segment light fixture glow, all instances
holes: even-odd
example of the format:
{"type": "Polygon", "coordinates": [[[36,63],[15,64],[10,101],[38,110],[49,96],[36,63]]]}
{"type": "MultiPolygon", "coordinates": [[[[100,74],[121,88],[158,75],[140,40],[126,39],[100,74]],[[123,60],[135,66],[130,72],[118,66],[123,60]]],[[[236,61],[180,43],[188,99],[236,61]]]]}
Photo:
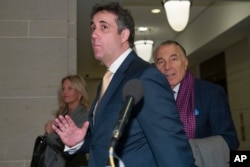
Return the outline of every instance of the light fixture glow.
{"type": "Polygon", "coordinates": [[[150,29],[147,27],[139,27],[138,30],[142,32],[148,31],[150,29]]]}
{"type": "Polygon", "coordinates": [[[156,14],[161,12],[161,10],[159,9],[152,9],[151,12],[152,13],[156,14]]]}
{"type": "Polygon", "coordinates": [[[134,42],[135,48],[135,50],[139,57],[140,57],[144,60],[148,62],[152,61],[151,60],[153,47],[154,42],[151,40],[139,40],[134,42]]]}
{"type": "Polygon", "coordinates": [[[167,18],[170,25],[172,29],[178,32],[184,30],[187,25],[189,18],[189,14],[191,2],[188,0],[177,0],[179,1],[173,0],[175,1],[170,0],[164,2],[164,6],[166,13],[167,18]]]}

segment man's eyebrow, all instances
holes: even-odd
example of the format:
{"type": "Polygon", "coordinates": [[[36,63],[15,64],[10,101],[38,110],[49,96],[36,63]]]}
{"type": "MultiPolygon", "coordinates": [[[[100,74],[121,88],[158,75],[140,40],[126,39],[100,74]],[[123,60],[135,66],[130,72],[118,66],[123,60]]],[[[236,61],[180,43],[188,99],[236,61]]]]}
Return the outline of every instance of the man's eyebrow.
{"type": "Polygon", "coordinates": [[[174,53],[169,56],[171,57],[177,57],[177,55],[178,54],[174,53]]]}
{"type": "MultiPolygon", "coordinates": [[[[98,22],[100,23],[104,23],[110,25],[109,23],[103,20],[102,20],[98,22]]],[[[90,26],[94,24],[94,22],[92,20],[90,23],[90,26]]]]}
{"type": "Polygon", "coordinates": [[[98,22],[103,23],[110,25],[107,21],[102,20],[98,22]]]}
{"type": "Polygon", "coordinates": [[[157,56],[156,61],[163,60],[163,58],[162,57],[158,57],[157,56]]]}

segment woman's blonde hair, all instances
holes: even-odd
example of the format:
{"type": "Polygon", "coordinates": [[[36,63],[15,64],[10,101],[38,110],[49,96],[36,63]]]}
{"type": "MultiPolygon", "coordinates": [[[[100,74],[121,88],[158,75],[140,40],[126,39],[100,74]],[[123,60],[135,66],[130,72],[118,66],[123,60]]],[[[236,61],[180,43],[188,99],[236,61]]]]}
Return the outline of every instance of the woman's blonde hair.
{"type": "Polygon", "coordinates": [[[79,75],[69,75],[65,77],[61,80],[61,85],[59,91],[59,108],[57,112],[56,113],[56,117],[57,117],[65,112],[68,108],[67,104],[63,101],[61,94],[62,92],[62,87],[65,80],[69,80],[71,83],[74,89],[81,94],[81,99],[80,103],[85,107],[88,109],[89,105],[89,99],[87,89],[87,85],[85,80],[79,75]]]}

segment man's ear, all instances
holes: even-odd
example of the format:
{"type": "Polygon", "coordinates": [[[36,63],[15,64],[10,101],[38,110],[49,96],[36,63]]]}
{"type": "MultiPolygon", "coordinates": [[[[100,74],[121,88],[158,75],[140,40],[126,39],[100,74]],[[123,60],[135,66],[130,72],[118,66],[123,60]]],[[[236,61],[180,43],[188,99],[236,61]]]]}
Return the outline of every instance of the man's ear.
{"type": "Polygon", "coordinates": [[[128,41],[130,34],[130,33],[129,29],[125,28],[127,29],[122,30],[121,35],[121,41],[122,43],[126,41],[128,41]]]}
{"type": "Polygon", "coordinates": [[[186,57],[185,59],[185,66],[186,66],[185,70],[187,70],[189,63],[188,59],[186,57]]]}

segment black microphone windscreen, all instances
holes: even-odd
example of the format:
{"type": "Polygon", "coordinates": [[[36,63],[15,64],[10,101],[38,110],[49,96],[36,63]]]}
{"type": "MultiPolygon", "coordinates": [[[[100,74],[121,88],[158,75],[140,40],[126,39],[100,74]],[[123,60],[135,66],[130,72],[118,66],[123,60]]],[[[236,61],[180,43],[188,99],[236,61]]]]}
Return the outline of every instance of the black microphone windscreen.
{"type": "Polygon", "coordinates": [[[131,96],[134,97],[135,103],[135,104],[142,98],[143,94],[143,86],[142,82],[138,79],[132,79],[127,82],[123,88],[123,100],[124,98],[124,101],[127,96],[131,96]]]}

